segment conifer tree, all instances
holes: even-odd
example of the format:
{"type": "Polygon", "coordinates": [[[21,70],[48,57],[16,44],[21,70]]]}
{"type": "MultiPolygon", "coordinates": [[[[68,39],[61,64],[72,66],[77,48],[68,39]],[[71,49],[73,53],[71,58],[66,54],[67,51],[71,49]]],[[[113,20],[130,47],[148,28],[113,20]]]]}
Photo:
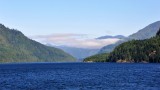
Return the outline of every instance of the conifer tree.
{"type": "Polygon", "coordinates": [[[156,36],[160,36],[160,27],[156,35],[156,36]]]}

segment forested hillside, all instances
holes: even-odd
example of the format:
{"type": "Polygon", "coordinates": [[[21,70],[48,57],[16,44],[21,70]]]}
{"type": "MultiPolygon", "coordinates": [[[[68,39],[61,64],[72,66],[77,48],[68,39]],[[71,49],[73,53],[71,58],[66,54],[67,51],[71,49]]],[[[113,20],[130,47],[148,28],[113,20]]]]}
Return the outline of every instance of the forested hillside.
{"type": "Polygon", "coordinates": [[[59,49],[51,47],[46,46],[39,43],[35,41],[29,39],[23,34],[19,31],[12,29],[10,29],[1,24],[0,25],[0,60],[1,64],[3,62],[59,62],[63,61],[67,62],[68,61],[75,61],[75,59],[70,55],[59,49]]]}
{"type": "Polygon", "coordinates": [[[140,40],[133,40],[122,44],[115,48],[115,50],[109,54],[108,61],[111,62],[144,62],[159,63],[160,61],[160,30],[159,30],[156,35],[157,36],[150,38],[152,39],[140,40]]]}
{"type": "Polygon", "coordinates": [[[83,62],[108,62],[105,60],[108,60],[108,55],[110,54],[106,53],[102,53],[104,54],[99,54],[95,55],[85,58],[83,62]]]}

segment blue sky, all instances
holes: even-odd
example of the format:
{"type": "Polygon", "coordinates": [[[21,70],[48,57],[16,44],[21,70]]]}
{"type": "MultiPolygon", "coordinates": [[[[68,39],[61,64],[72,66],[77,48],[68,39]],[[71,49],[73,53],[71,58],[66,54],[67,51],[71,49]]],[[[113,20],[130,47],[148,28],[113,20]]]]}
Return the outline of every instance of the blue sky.
{"type": "Polygon", "coordinates": [[[0,0],[0,23],[1,23],[11,28],[15,28],[21,31],[26,35],[28,36],[41,35],[47,35],[57,33],[66,33],[83,34],[87,34],[92,36],[95,37],[106,35],[119,35],[117,34],[125,35],[129,35],[133,33],[147,25],[153,22],[160,20],[160,10],[159,8],[160,0],[0,0]]]}

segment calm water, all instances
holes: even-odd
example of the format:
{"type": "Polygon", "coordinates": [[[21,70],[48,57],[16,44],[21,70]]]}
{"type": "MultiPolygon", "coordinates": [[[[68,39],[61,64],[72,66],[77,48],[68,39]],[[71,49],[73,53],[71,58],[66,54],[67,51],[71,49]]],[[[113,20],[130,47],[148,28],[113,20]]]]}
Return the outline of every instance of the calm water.
{"type": "Polygon", "coordinates": [[[105,63],[50,63],[52,64],[46,63],[39,63],[37,64],[0,64],[0,90],[129,90],[127,89],[134,90],[160,90],[160,64],[127,64],[105,63]]]}

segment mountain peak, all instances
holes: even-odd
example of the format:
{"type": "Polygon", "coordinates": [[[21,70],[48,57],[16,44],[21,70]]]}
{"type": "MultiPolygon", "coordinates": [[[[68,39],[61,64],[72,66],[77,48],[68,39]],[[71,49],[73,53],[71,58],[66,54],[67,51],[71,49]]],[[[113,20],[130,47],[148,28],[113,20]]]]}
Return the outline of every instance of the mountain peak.
{"type": "Polygon", "coordinates": [[[159,29],[160,25],[160,21],[156,21],[156,22],[150,24],[137,32],[129,36],[130,39],[134,39],[139,40],[148,39],[154,36],[155,36],[159,29]]]}

